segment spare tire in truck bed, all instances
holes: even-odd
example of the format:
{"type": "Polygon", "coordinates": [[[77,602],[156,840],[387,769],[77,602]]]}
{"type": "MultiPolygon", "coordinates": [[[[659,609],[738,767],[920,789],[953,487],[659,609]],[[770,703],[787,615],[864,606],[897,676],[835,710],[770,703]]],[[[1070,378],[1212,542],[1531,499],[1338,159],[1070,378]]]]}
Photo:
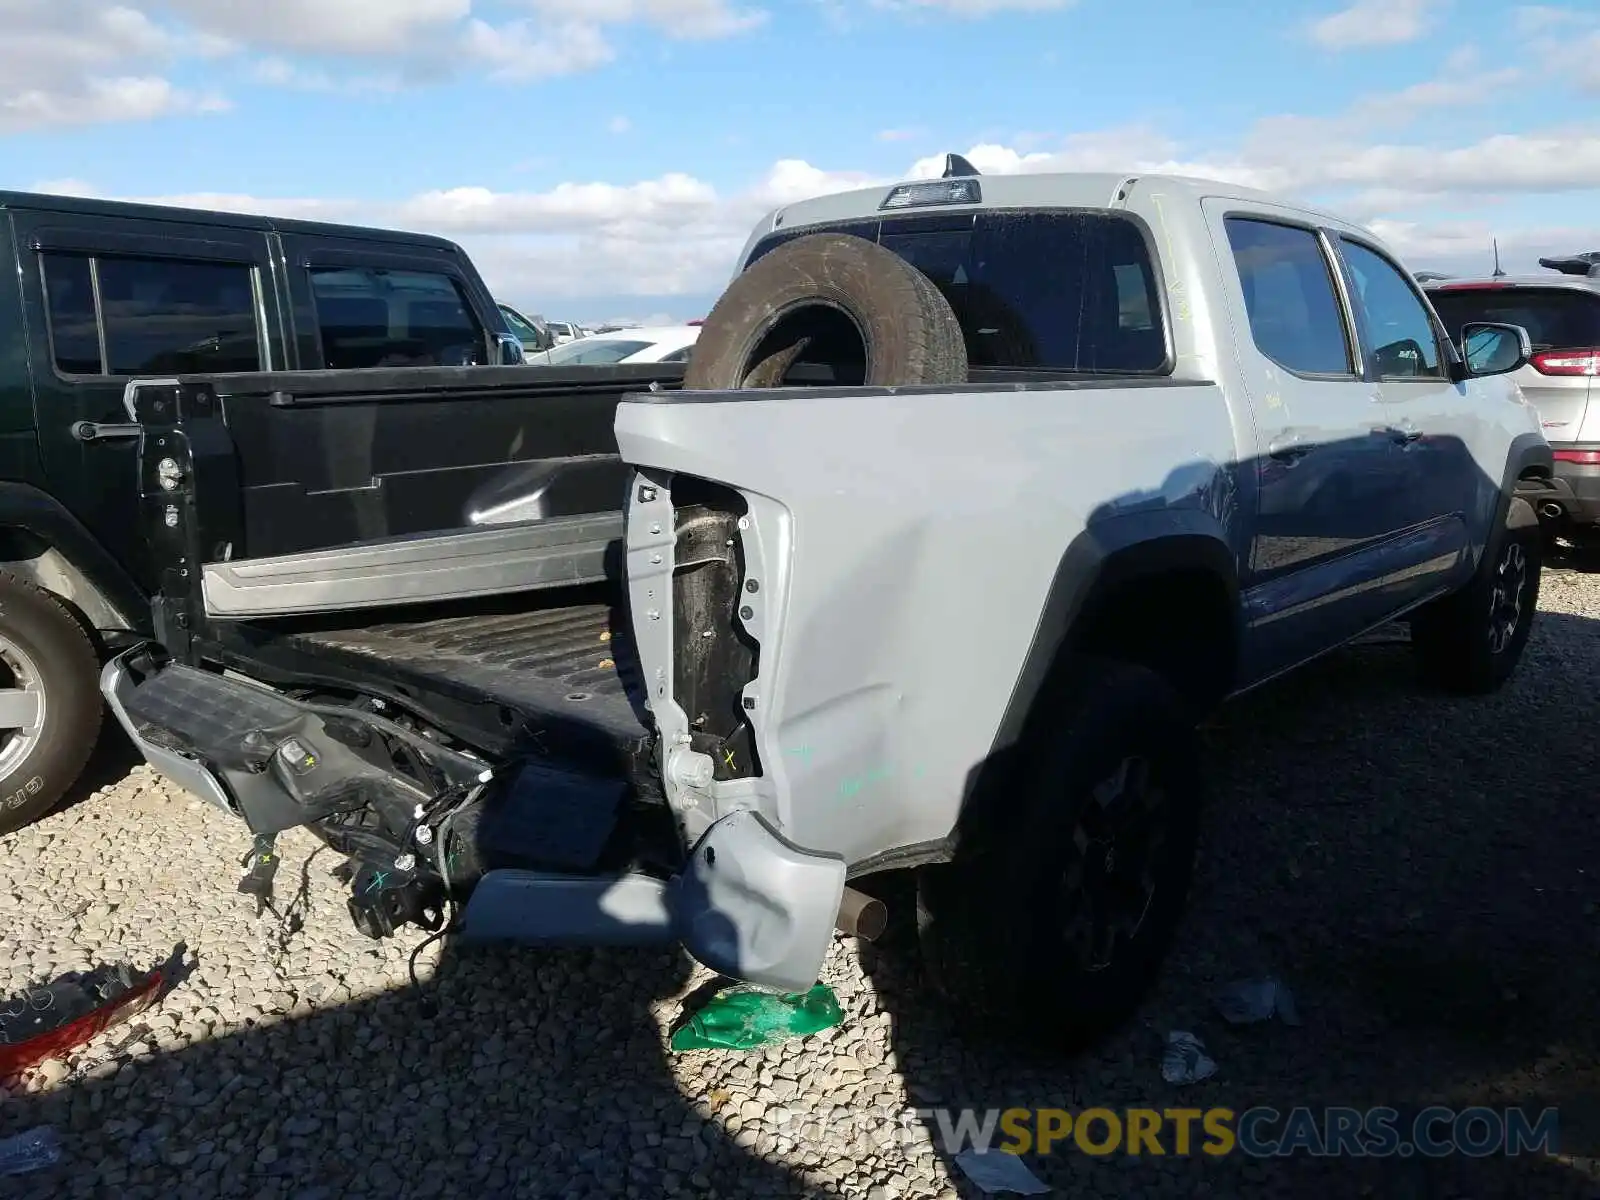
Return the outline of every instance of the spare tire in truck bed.
{"type": "Polygon", "coordinates": [[[705,320],[685,374],[685,389],[720,390],[780,386],[796,362],[832,366],[835,383],[881,386],[965,384],[969,365],[960,325],[948,301],[925,275],[896,255],[870,241],[845,234],[821,233],[801,236],[765,254],[731,283],[705,320]]]}

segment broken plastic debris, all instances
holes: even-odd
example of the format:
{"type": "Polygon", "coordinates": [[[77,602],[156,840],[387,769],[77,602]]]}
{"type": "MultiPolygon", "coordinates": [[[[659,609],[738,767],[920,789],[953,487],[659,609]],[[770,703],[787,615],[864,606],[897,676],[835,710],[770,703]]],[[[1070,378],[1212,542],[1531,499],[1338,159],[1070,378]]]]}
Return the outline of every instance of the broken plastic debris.
{"type": "Polygon", "coordinates": [[[0,1176],[15,1176],[39,1170],[59,1162],[62,1156],[58,1135],[53,1127],[41,1126],[34,1129],[0,1140],[0,1176]]]}
{"type": "Polygon", "coordinates": [[[1301,1022],[1291,993],[1288,988],[1275,978],[1268,977],[1263,979],[1235,981],[1215,991],[1212,998],[1221,1015],[1231,1024],[1250,1024],[1268,1020],[1275,1015],[1288,1026],[1299,1026],[1301,1022]]]}
{"type": "Polygon", "coordinates": [[[974,1184],[987,1194],[1007,1192],[1023,1195],[1044,1195],[1053,1190],[1037,1178],[1022,1159],[1015,1154],[1004,1151],[980,1150],[966,1150],[954,1156],[954,1161],[974,1184]]]}
{"type": "Polygon", "coordinates": [[[12,1077],[50,1058],[60,1057],[87,1043],[110,1026],[148,1007],[159,996],[165,973],[159,969],[137,977],[129,966],[122,964],[115,967],[102,967],[80,977],[67,976],[37,988],[30,988],[0,1004],[0,1078],[12,1077]]]}
{"type": "Polygon", "coordinates": [[[1184,1031],[1171,1031],[1167,1036],[1167,1046],[1162,1061],[1162,1074],[1165,1081],[1172,1084],[1186,1084],[1198,1082],[1213,1075],[1217,1069],[1217,1064],[1205,1052],[1203,1042],[1192,1033],[1184,1031]]]}
{"type": "Polygon", "coordinates": [[[670,1048],[678,1051],[707,1048],[750,1049],[796,1037],[802,1037],[839,1024],[843,1015],[832,989],[819,982],[806,993],[781,993],[740,985],[720,991],[673,1034],[670,1048]]]}

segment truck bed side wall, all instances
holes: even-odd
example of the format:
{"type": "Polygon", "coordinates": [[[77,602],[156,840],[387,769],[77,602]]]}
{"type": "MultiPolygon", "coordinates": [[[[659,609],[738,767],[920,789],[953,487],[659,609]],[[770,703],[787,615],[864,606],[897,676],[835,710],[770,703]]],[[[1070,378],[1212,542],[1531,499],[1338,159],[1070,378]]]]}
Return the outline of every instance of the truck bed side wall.
{"type": "MultiPolygon", "coordinates": [[[[891,848],[944,838],[956,820],[972,767],[987,757],[1030,647],[1063,550],[1083,534],[1109,549],[1152,518],[1234,542],[1233,463],[1240,457],[1225,403],[1216,386],[1159,381],[1142,387],[1105,381],[986,389],[717,394],[728,402],[623,403],[616,430],[624,459],[651,465],[647,481],[676,471],[729,484],[750,499],[743,559],[759,590],[741,593],[745,627],[760,644],[759,673],[746,689],[763,769],[761,778],[715,783],[700,793],[702,812],[685,814],[691,832],[730,804],[755,802],[801,845],[840,853],[854,864],[891,848]],[[1144,464],[1183,464],[1151,474],[1144,464]]],[[[670,529],[670,497],[661,522],[632,497],[628,573],[641,657],[665,746],[687,718],[660,689],[671,676],[672,642],[694,632],[674,629],[669,568],[647,530],[670,529]]]]}

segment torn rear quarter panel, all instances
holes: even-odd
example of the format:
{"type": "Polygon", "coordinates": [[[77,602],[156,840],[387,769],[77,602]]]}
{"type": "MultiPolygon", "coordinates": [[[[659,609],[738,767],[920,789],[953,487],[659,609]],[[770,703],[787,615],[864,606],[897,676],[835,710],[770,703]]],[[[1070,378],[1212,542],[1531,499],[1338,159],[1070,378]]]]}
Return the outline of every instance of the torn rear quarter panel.
{"type": "Polygon", "coordinates": [[[739,808],[754,808],[799,846],[840,854],[852,866],[907,846],[937,842],[951,833],[972,773],[989,756],[1068,544],[1082,536],[1114,547],[1124,526],[1180,517],[1187,528],[1208,522],[1232,545],[1214,501],[1237,458],[1229,409],[1215,385],[1162,381],[1158,387],[1097,379],[1073,384],[919,389],[799,389],[628,396],[618,408],[616,429],[623,460],[636,468],[625,521],[631,616],[657,725],[664,787],[691,844],[715,818],[739,808]]]}

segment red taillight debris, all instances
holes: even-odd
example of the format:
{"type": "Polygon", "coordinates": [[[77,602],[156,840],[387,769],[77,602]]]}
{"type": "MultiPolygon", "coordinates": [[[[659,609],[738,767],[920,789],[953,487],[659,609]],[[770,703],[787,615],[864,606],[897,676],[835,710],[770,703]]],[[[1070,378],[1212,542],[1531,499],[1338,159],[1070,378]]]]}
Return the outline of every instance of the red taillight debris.
{"type": "Polygon", "coordinates": [[[159,968],[137,978],[127,966],[112,970],[107,968],[78,979],[65,979],[24,992],[0,1006],[0,1078],[11,1078],[51,1058],[62,1057],[93,1040],[101,1032],[150,1006],[160,995],[166,974],[159,968]]]}

